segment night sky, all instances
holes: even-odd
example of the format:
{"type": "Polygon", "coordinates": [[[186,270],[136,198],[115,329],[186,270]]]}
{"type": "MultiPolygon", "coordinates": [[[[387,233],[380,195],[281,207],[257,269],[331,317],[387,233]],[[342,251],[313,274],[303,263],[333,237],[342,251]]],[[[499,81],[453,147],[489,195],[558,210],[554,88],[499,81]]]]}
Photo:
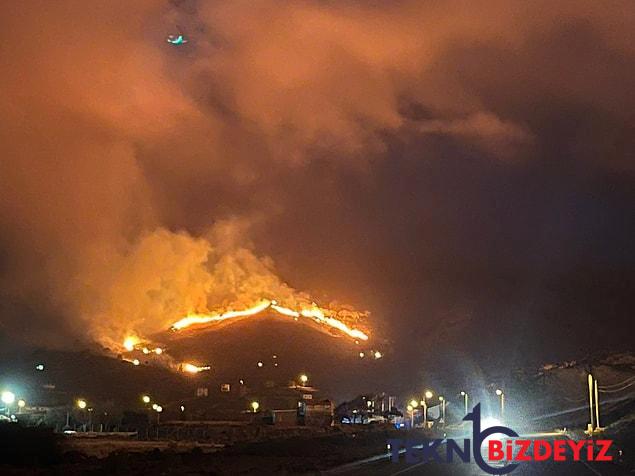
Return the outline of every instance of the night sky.
{"type": "Polygon", "coordinates": [[[381,371],[393,379],[434,368],[473,365],[488,368],[542,363],[587,355],[592,350],[632,349],[632,318],[635,301],[635,2],[571,2],[283,1],[143,2],[5,1],[0,16],[0,331],[14,342],[56,347],[115,342],[124,331],[156,332],[184,311],[229,304],[290,286],[325,304],[336,300],[370,312],[370,331],[392,343],[381,371]],[[172,33],[185,34],[189,43],[176,46],[164,41],[172,33]]]}

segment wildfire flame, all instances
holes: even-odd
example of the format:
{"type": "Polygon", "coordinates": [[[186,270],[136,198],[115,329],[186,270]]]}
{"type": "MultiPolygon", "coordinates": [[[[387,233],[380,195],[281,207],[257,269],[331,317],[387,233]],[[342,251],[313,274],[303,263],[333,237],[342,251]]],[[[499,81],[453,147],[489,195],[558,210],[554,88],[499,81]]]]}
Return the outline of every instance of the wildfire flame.
{"type": "Polygon", "coordinates": [[[138,345],[139,341],[138,337],[130,336],[124,339],[123,346],[127,351],[132,351],[134,350],[136,345],[138,345]]]}
{"type": "Polygon", "coordinates": [[[193,364],[189,363],[184,363],[180,366],[182,371],[187,373],[196,374],[201,372],[210,370],[212,368],[209,366],[197,366],[193,364]]]}
{"type": "Polygon", "coordinates": [[[272,304],[268,301],[265,301],[251,308],[241,311],[231,311],[221,314],[204,315],[198,314],[191,314],[171,325],[171,329],[176,330],[180,330],[196,324],[204,324],[212,322],[217,322],[232,318],[249,316],[254,315],[268,308],[272,304]]]}
{"type": "MultiPolygon", "coordinates": [[[[195,374],[206,371],[211,370],[211,366],[207,365],[200,366],[190,363],[175,364],[172,358],[165,353],[165,349],[161,347],[154,347],[154,348],[143,345],[141,339],[135,336],[127,336],[124,340],[122,345],[127,352],[139,352],[145,355],[152,354],[156,354],[157,356],[166,355],[166,357],[162,362],[162,364],[170,368],[191,374],[195,374]]],[[[141,361],[137,358],[122,357],[122,360],[135,366],[141,366],[141,361]]]]}
{"type": "Polygon", "coordinates": [[[342,321],[325,313],[329,313],[329,311],[321,308],[314,304],[309,308],[304,308],[298,311],[281,306],[274,300],[262,300],[261,302],[250,308],[240,311],[230,311],[223,313],[219,313],[206,315],[202,314],[191,314],[172,324],[171,329],[176,331],[184,329],[194,325],[204,324],[223,321],[228,319],[252,316],[264,311],[270,309],[282,315],[295,318],[303,317],[312,319],[321,324],[336,329],[349,336],[355,339],[368,340],[369,336],[360,330],[350,327],[342,321]]]}

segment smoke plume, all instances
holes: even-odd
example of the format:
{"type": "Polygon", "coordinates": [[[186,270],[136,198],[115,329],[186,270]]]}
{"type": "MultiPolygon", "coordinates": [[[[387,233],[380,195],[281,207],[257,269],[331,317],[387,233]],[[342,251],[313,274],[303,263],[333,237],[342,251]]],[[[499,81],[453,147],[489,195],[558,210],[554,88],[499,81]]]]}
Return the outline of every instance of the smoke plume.
{"type": "MultiPolygon", "coordinates": [[[[539,97],[567,95],[561,101],[580,101],[604,111],[632,110],[632,101],[614,92],[625,89],[625,78],[607,72],[613,57],[591,50],[598,63],[593,70],[581,55],[567,56],[564,76],[552,67],[561,56],[547,52],[564,41],[576,49],[569,30],[585,32],[614,57],[633,59],[631,2],[611,10],[596,2],[490,2],[486,5],[470,2],[245,1],[219,2],[91,2],[67,0],[60,2],[21,1],[4,4],[0,27],[0,54],[4,70],[0,78],[0,263],[4,329],[16,329],[15,322],[27,320],[22,333],[36,335],[34,328],[48,329],[49,343],[62,335],[90,342],[117,343],[126,332],[152,333],[163,329],[183,314],[224,308],[263,297],[310,303],[311,298],[284,283],[270,258],[255,247],[253,235],[275,238],[273,227],[293,206],[295,181],[312,188],[311,167],[328,164],[309,210],[337,210],[329,185],[343,176],[369,177],[375,158],[385,159],[391,143],[414,140],[456,142],[491,160],[507,164],[530,161],[542,145],[542,118],[530,112],[539,97]],[[176,47],[165,42],[166,35],[181,32],[189,43],[176,47]],[[504,94],[513,83],[514,97],[504,94]]],[[[606,157],[612,166],[622,170],[632,166],[609,153],[606,157]]],[[[314,224],[307,218],[293,226],[309,231],[314,224]]],[[[621,122],[623,112],[611,112],[621,122]]]]}

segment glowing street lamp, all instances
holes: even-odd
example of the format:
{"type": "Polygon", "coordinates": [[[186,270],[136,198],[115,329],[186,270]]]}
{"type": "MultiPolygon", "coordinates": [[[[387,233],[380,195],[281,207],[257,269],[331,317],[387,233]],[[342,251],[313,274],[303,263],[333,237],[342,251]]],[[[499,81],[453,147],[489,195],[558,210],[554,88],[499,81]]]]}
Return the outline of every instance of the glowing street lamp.
{"type": "Polygon", "coordinates": [[[82,424],[84,432],[85,430],[86,432],[86,423],[84,419],[85,417],[84,411],[87,407],[87,401],[83,399],[77,399],[76,402],[76,406],[81,410],[82,420],[84,420],[82,424]]]}
{"type": "Polygon", "coordinates": [[[496,389],[495,393],[498,397],[499,395],[500,403],[500,411],[501,419],[504,418],[505,404],[505,396],[504,392],[500,389],[496,389]]]}
{"type": "Polygon", "coordinates": [[[15,394],[12,392],[8,391],[4,391],[0,396],[0,398],[5,405],[6,407],[6,412],[8,416],[10,413],[10,407],[15,401],[15,394]]]}
{"type": "Polygon", "coordinates": [[[26,406],[26,403],[24,399],[19,399],[17,403],[18,409],[18,413],[21,413],[22,409],[26,406]]]}
{"type": "Polygon", "coordinates": [[[424,398],[422,401],[424,417],[424,428],[427,428],[427,408],[428,410],[427,400],[432,398],[433,396],[433,392],[427,389],[424,393],[424,398]]]}
{"type": "Polygon", "coordinates": [[[255,401],[251,402],[251,408],[252,408],[254,413],[256,413],[258,410],[260,406],[259,402],[255,401]]]}
{"type": "Polygon", "coordinates": [[[143,395],[141,398],[142,402],[146,404],[149,404],[151,400],[150,396],[148,395],[143,395]]]}
{"type": "Polygon", "coordinates": [[[11,405],[15,402],[15,398],[16,398],[14,393],[9,391],[3,391],[0,398],[5,405],[11,405]]]}
{"type": "Polygon", "coordinates": [[[158,405],[153,405],[153,409],[154,409],[157,415],[157,439],[159,435],[159,433],[160,415],[163,411],[163,410],[162,406],[158,405]]]}
{"type": "Polygon", "coordinates": [[[465,413],[467,416],[468,412],[468,396],[467,392],[463,391],[461,391],[460,394],[464,399],[465,413]]]}
{"type": "Polygon", "coordinates": [[[408,407],[411,414],[411,428],[414,427],[414,411],[418,406],[419,403],[418,403],[416,399],[412,399],[409,403],[408,407]]]}
{"type": "Polygon", "coordinates": [[[302,385],[305,386],[308,381],[308,376],[305,374],[301,374],[303,375],[300,375],[299,379],[302,385]]]}

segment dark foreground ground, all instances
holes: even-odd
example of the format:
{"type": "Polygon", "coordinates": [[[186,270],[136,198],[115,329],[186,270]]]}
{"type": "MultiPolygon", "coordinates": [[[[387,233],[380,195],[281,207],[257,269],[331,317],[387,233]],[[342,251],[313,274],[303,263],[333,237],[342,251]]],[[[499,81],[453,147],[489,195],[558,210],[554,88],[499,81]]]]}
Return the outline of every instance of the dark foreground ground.
{"type": "MultiPolygon", "coordinates": [[[[9,432],[0,430],[1,456],[0,475],[167,475],[274,475],[297,474],[314,475],[318,474],[347,475],[476,475],[485,474],[474,464],[457,463],[451,464],[431,463],[407,464],[403,458],[397,463],[390,462],[386,455],[386,441],[391,438],[419,438],[423,435],[378,428],[342,431],[337,429],[322,435],[282,438],[239,444],[223,449],[200,447],[193,448],[166,442],[145,442],[141,445],[121,441],[107,457],[87,456],[95,451],[77,451],[82,447],[46,430],[22,429],[17,427],[9,432]]],[[[544,463],[524,463],[511,474],[518,475],[596,475],[606,476],[635,474],[630,452],[633,447],[633,427],[628,425],[629,431],[617,435],[616,450],[622,449],[622,455],[615,452],[615,463],[548,462],[544,463]]],[[[103,445],[111,445],[116,442],[103,441],[103,445]]],[[[602,438],[616,438],[608,434],[602,438]]]]}
{"type": "Polygon", "coordinates": [[[59,474],[64,476],[117,474],[126,475],[182,475],[289,474],[318,474],[323,471],[346,463],[356,461],[385,451],[387,439],[396,437],[396,432],[386,429],[375,429],[351,432],[335,430],[324,435],[284,438],[236,444],[228,448],[221,449],[192,447],[155,441],[157,448],[151,449],[153,442],[144,442],[143,448],[136,442],[113,442],[103,441],[101,445],[119,448],[104,457],[89,456],[85,453],[99,453],[90,441],[90,451],[78,451],[80,445],[45,430],[29,431],[22,430],[10,435],[4,434],[0,439],[2,459],[4,464],[0,464],[0,475],[40,475],[59,474]]]}

